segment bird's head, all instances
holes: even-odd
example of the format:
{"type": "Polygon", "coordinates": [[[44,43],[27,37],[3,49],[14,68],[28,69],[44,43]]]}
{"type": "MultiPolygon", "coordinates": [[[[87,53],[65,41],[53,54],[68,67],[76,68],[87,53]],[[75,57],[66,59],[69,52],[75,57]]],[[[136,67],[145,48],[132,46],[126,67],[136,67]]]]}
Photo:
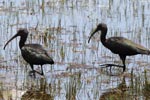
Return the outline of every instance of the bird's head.
{"type": "Polygon", "coordinates": [[[19,36],[23,36],[26,35],[24,36],[28,35],[29,32],[28,31],[26,28],[22,28],[18,30],[16,35],[19,36]]]}
{"type": "Polygon", "coordinates": [[[90,40],[95,33],[99,31],[107,31],[107,25],[103,23],[99,23],[101,24],[98,24],[96,28],[92,31],[88,41],[89,44],[90,40]]]}
{"type": "Polygon", "coordinates": [[[11,41],[18,36],[25,37],[26,38],[27,37],[29,32],[28,31],[27,29],[23,28],[22,28],[17,31],[17,32],[12,38],[8,40],[4,47],[5,50],[5,48],[10,41],[11,41]]]}

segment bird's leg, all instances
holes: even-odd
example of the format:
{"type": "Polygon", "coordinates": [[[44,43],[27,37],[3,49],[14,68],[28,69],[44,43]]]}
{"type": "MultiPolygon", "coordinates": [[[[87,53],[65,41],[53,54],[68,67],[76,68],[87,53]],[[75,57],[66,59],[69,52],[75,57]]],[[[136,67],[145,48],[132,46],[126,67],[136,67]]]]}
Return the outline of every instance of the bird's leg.
{"type": "Polygon", "coordinates": [[[123,65],[122,68],[123,66],[123,73],[125,71],[126,67],[125,62],[126,58],[127,57],[123,55],[119,55],[122,61],[123,65]]]}
{"type": "Polygon", "coordinates": [[[121,60],[122,60],[123,66],[122,65],[112,64],[103,64],[99,66],[111,67],[110,68],[110,72],[111,70],[112,65],[113,66],[118,67],[123,67],[123,72],[124,72],[126,68],[125,63],[126,56],[122,55],[119,55],[121,60]]]}
{"type": "Polygon", "coordinates": [[[44,75],[42,65],[41,66],[41,75],[44,75]]]}
{"type": "Polygon", "coordinates": [[[35,70],[32,69],[35,74],[36,71],[37,74],[44,75],[42,67],[42,64],[41,67],[41,72],[39,72],[35,70]]]}
{"type": "Polygon", "coordinates": [[[33,65],[34,64],[30,64],[32,71],[30,72],[35,72],[33,65]]]}
{"type": "MultiPolygon", "coordinates": [[[[119,68],[124,66],[121,65],[113,64],[104,64],[100,65],[100,66],[110,67],[110,71],[111,73],[111,68],[112,66],[119,67],[119,68]]],[[[105,67],[101,67],[103,68],[105,67]]]]}
{"type": "Polygon", "coordinates": [[[42,64],[41,66],[41,72],[35,71],[35,70],[33,71],[41,75],[44,75],[42,67],[42,64]]]}
{"type": "Polygon", "coordinates": [[[33,73],[34,78],[35,76],[35,71],[33,65],[34,64],[30,64],[32,71],[28,72],[31,73],[33,73]]]}
{"type": "Polygon", "coordinates": [[[124,67],[122,65],[112,64],[103,64],[99,66],[111,67],[113,66],[120,67],[124,67]]]}
{"type": "MultiPolygon", "coordinates": [[[[35,70],[34,69],[33,65],[31,64],[30,64],[32,71],[29,72],[34,74],[33,75],[35,78],[35,72],[41,75],[44,75],[42,73],[44,72],[41,73],[35,70]]],[[[43,70],[42,69],[42,71],[43,71],[43,70]]]]}

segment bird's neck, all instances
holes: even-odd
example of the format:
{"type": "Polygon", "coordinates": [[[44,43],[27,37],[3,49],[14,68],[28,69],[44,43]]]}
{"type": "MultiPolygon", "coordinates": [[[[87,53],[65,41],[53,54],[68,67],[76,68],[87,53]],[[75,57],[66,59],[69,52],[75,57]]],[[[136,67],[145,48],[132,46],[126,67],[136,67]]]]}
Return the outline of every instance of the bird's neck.
{"type": "Polygon", "coordinates": [[[23,37],[20,38],[19,47],[22,48],[25,44],[27,37],[27,36],[23,37]]]}
{"type": "Polygon", "coordinates": [[[101,32],[101,38],[100,36],[102,44],[105,46],[106,46],[106,39],[107,29],[103,30],[101,32]]]}

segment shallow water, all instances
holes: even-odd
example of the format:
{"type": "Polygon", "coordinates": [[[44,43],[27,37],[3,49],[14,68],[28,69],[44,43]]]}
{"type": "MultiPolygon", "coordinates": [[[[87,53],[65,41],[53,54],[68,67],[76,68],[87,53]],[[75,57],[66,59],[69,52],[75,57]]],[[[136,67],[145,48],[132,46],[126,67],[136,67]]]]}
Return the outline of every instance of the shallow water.
{"type": "MultiPolygon", "coordinates": [[[[117,89],[117,90],[122,91],[119,87],[125,77],[126,89],[124,98],[143,100],[144,99],[149,98],[142,93],[149,93],[149,84],[145,81],[149,76],[149,69],[150,57],[146,55],[138,55],[130,57],[127,57],[126,63],[127,67],[127,70],[123,75],[122,68],[112,68],[112,75],[110,75],[109,68],[101,68],[100,64],[113,63],[122,64],[119,57],[108,50],[101,44],[99,36],[101,34],[97,34],[91,39],[90,43],[87,42],[91,32],[96,26],[100,22],[106,23],[108,27],[108,37],[117,36],[125,37],[147,48],[150,48],[149,24],[150,12],[149,13],[150,3],[148,0],[128,0],[130,1],[122,0],[110,0],[104,1],[94,0],[75,0],[25,0],[7,0],[0,3],[0,36],[1,34],[0,41],[1,52],[0,61],[0,87],[1,85],[0,97],[5,100],[45,100],[98,100],[105,96],[102,94],[107,94],[104,100],[112,100],[114,96],[119,98],[118,94],[112,96],[111,92],[117,89]],[[18,45],[19,37],[15,39],[3,50],[4,44],[16,33],[19,28],[27,28],[30,33],[26,43],[36,43],[41,44],[45,48],[55,61],[55,65],[44,65],[43,68],[45,76],[36,75],[36,79],[29,75],[30,67],[23,59],[18,45]]],[[[36,70],[40,71],[40,66],[35,66],[36,70]]]]}

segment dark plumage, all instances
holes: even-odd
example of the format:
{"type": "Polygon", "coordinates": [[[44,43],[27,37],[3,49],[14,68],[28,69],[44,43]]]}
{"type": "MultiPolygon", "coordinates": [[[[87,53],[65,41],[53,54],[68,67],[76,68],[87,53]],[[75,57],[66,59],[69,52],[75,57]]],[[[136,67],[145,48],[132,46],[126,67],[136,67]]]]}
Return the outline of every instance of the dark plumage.
{"type": "MultiPolygon", "coordinates": [[[[89,42],[91,38],[96,32],[101,31],[101,35],[100,38],[103,45],[114,53],[116,54],[120,54],[119,55],[122,61],[123,65],[122,68],[123,66],[123,71],[125,71],[126,67],[125,63],[126,57],[126,56],[130,56],[138,54],[148,54],[146,55],[150,54],[150,50],[140,45],[133,42],[132,41],[122,37],[113,37],[106,39],[107,29],[107,28],[106,24],[102,23],[100,23],[95,30],[94,30],[89,38],[88,42],[89,42]]],[[[107,64],[110,65],[114,65],[112,64],[107,64]]]]}
{"type": "MultiPolygon", "coordinates": [[[[47,64],[54,64],[54,63],[53,59],[49,56],[47,52],[41,45],[37,44],[25,44],[28,34],[28,30],[26,29],[21,29],[19,30],[18,31],[16,35],[15,35],[5,44],[4,48],[5,50],[6,45],[12,40],[18,36],[20,36],[20,40],[19,45],[21,52],[22,55],[25,61],[30,64],[31,67],[33,72],[35,72],[33,65],[41,65],[41,73],[39,74],[44,75],[42,67],[42,65],[47,64]]],[[[39,73],[38,71],[37,73],[39,73]]]]}

